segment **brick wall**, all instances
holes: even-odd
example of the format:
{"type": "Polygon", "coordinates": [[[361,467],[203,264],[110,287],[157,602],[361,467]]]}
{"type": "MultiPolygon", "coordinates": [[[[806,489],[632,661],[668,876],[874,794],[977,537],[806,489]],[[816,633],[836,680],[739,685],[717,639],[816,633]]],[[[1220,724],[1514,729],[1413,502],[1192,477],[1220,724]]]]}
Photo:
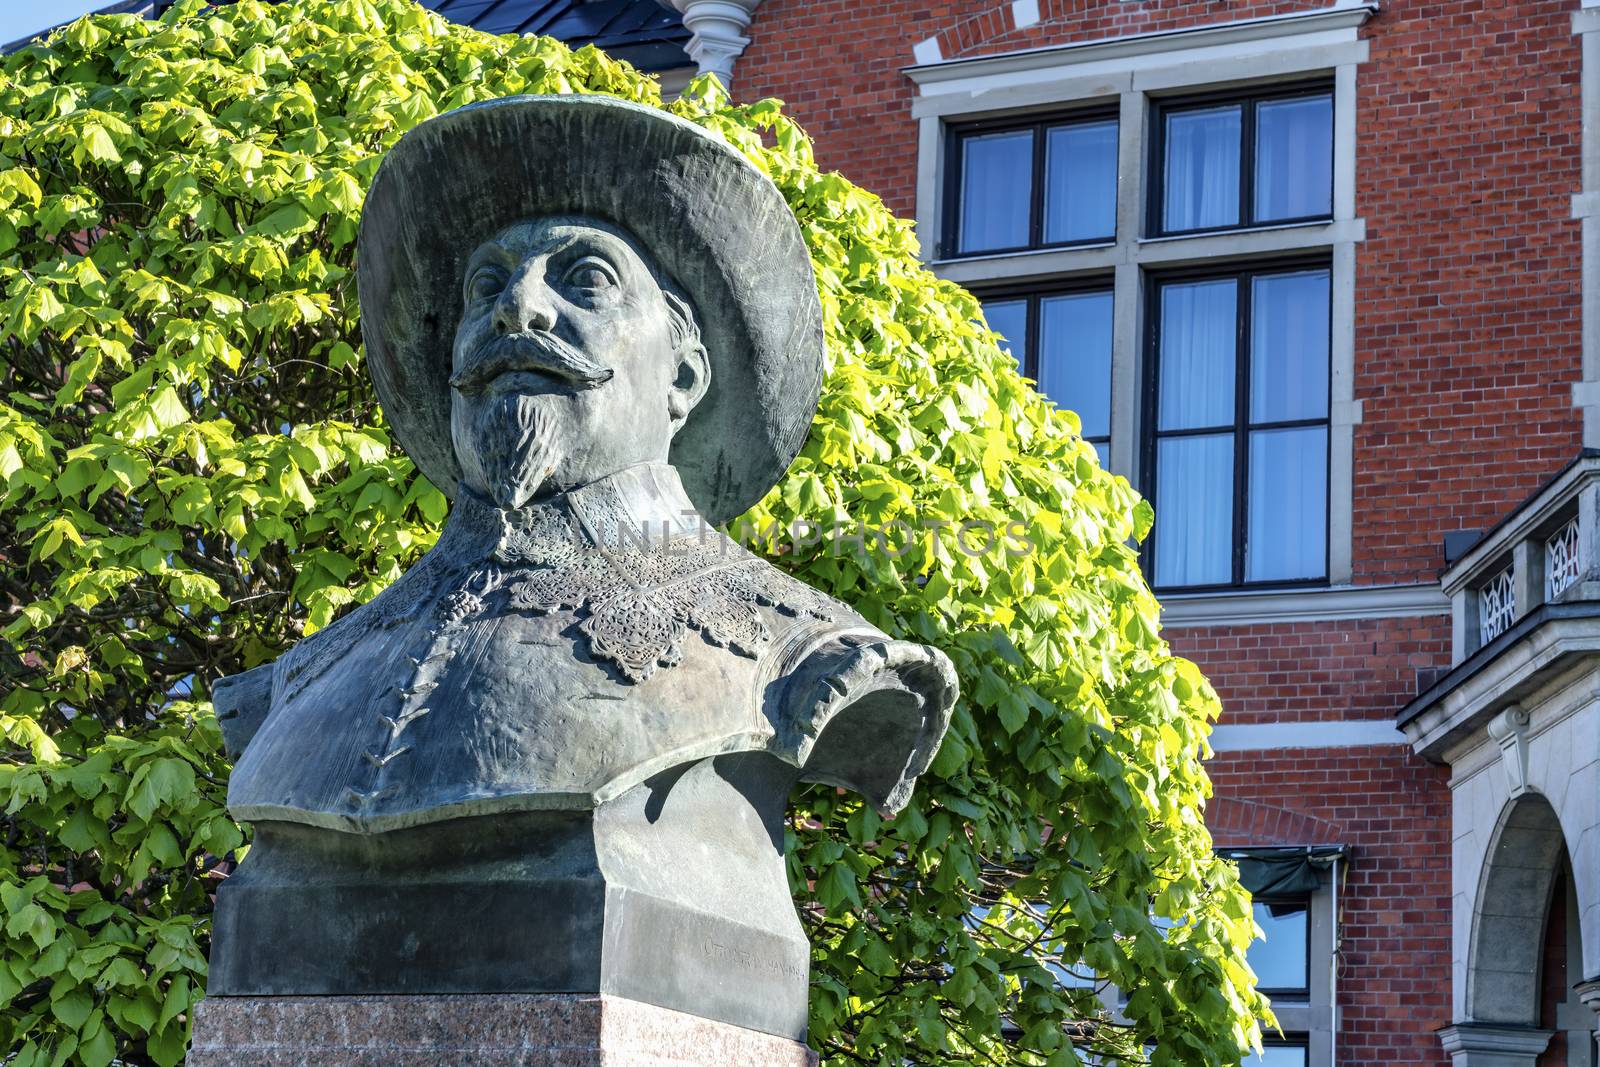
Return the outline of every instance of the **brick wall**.
{"type": "Polygon", "coordinates": [[[1451,849],[1448,773],[1395,746],[1334,750],[1295,749],[1218,755],[1209,766],[1219,798],[1212,804],[1219,817],[1207,818],[1219,847],[1271,844],[1341,843],[1354,850],[1340,889],[1342,936],[1338,983],[1340,1065],[1448,1065],[1434,1031],[1450,1021],[1451,849]],[[1249,812],[1248,820],[1236,827],[1240,812],[1249,812]]]}
{"type": "Polygon", "coordinates": [[[1366,409],[1356,436],[1354,560],[1358,576],[1375,581],[1427,580],[1443,562],[1438,545],[1443,531],[1489,526],[1572,456],[1580,445],[1581,424],[1570,403],[1570,384],[1581,376],[1581,253],[1579,224],[1570,219],[1571,195],[1580,190],[1580,47],[1569,22],[1577,4],[1563,0],[1462,0],[1428,3],[1392,3],[1370,24],[1370,62],[1362,68],[1358,116],[1358,211],[1367,219],[1367,240],[1358,255],[1356,396],[1366,409]]]}
{"type": "Polygon", "coordinates": [[[1397,709],[1418,693],[1418,672],[1450,665],[1450,620],[1444,616],[1427,617],[1285,623],[1265,625],[1172,629],[1166,635],[1176,652],[1202,665],[1225,705],[1225,722],[1235,725],[1356,719],[1392,720],[1397,709]]]}

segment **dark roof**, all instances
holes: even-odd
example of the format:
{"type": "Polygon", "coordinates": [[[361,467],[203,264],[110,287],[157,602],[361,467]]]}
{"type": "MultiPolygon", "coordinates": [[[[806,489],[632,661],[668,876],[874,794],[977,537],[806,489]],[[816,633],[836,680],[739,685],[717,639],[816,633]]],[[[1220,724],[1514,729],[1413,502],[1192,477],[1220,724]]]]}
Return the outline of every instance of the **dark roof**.
{"type": "Polygon", "coordinates": [[[684,48],[690,36],[677,11],[656,0],[422,0],[423,4],[452,21],[491,33],[535,34],[553,37],[576,49],[591,43],[615,58],[624,60],[647,72],[691,65],[684,48]]]}
{"type": "MultiPolygon", "coordinates": [[[[690,36],[678,13],[661,0],[420,0],[425,5],[453,22],[496,34],[537,34],[556,38],[576,49],[591,44],[647,73],[688,66],[692,63],[684,50],[690,36]]],[[[149,16],[165,10],[173,0],[124,0],[95,12],[101,14],[133,12],[149,16]]],[[[0,51],[9,52],[28,43],[29,38],[4,46],[0,51]]]]}

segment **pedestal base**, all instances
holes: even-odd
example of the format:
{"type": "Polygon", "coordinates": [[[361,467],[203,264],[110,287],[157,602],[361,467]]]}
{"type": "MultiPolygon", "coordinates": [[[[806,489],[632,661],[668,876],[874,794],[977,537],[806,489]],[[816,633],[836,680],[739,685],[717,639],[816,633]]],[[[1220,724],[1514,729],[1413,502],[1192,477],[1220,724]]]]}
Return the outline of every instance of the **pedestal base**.
{"type": "Polygon", "coordinates": [[[481,995],[427,995],[207,998],[197,1005],[189,1067],[433,1067],[447,1063],[461,1067],[817,1067],[817,1055],[800,1042],[621,998],[589,994],[485,994],[481,995]]]}

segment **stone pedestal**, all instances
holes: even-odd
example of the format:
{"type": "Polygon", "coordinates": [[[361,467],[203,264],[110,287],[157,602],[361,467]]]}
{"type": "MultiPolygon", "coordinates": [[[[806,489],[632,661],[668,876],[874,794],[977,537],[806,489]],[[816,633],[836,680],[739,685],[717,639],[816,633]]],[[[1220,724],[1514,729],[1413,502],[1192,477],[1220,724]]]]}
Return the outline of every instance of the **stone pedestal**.
{"type": "Polygon", "coordinates": [[[803,1043],[622,998],[588,994],[427,995],[207,998],[197,1006],[189,1067],[428,1067],[447,1063],[456,1067],[816,1067],[818,1057],[803,1043]]]}

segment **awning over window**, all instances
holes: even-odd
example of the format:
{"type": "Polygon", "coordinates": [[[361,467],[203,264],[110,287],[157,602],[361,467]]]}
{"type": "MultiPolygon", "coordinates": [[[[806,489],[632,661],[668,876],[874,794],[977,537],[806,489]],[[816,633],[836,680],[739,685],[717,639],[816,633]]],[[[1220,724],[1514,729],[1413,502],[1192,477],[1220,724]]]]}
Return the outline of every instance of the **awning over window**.
{"type": "Polygon", "coordinates": [[[1348,855],[1348,847],[1340,845],[1299,847],[1256,847],[1219,849],[1217,854],[1238,864],[1241,882],[1254,896],[1263,897],[1305,895],[1317,889],[1322,884],[1322,873],[1332,866],[1335,860],[1348,855]]]}

